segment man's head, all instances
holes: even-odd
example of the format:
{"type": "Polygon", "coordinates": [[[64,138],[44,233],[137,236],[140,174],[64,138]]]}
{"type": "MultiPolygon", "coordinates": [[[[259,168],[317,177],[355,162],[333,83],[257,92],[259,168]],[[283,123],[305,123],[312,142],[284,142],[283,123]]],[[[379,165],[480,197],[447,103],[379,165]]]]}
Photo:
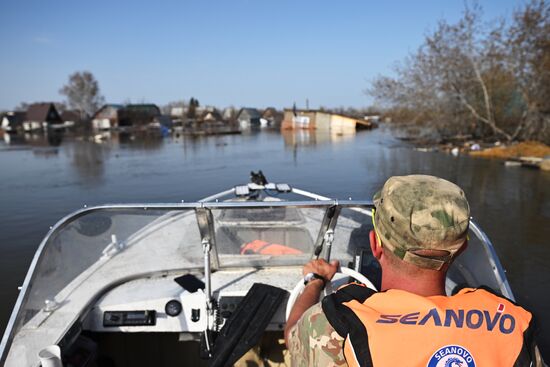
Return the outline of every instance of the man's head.
{"type": "Polygon", "coordinates": [[[376,234],[384,249],[399,259],[422,269],[439,270],[443,268],[452,261],[454,257],[465,244],[469,225],[469,205],[462,190],[453,183],[437,177],[424,175],[412,175],[408,176],[395,176],[388,179],[381,190],[373,198],[375,207],[374,220],[376,234]]]}

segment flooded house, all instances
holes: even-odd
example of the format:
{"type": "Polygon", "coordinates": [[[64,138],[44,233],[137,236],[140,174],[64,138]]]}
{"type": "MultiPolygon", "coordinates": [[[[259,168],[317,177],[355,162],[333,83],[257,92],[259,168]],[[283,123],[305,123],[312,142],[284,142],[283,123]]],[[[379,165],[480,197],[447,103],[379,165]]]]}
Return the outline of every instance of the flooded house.
{"type": "Polygon", "coordinates": [[[176,106],[170,108],[170,117],[175,118],[179,118],[183,117],[186,112],[186,107],[182,106],[176,106]]]}
{"type": "Polygon", "coordinates": [[[158,106],[154,104],[127,104],[123,109],[119,110],[119,117],[118,126],[119,128],[138,127],[142,127],[147,125],[151,123],[156,117],[161,116],[161,112],[158,106]]]}
{"type": "Polygon", "coordinates": [[[174,124],[181,125],[183,122],[185,118],[187,111],[186,107],[182,106],[175,106],[170,108],[170,112],[169,115],[172,120],[174,124]]]}
{"type": "Polygon", "coordinates": [[[1,128],[5,131],[10,133],[19,131],[23,129],[23,123],[25,119],[26,113],[21,111],[14,111],[6,113],[2,118],[1,121],[1,128]]]}
{"type": "Polygon", "coordinates": [[[222,117],[224,121],[233,122],[236,120],[237,111],[236,110],[234,107],[228,107],[224,109],[222,113],[222,117]]]}
{"type": "Polygon", "coordinates": [[[118,127],[119,121],[119,111],[125,106],[118,104],[105,104],[93,115],[92,120],[92,128],[95,130],[107,130],[118,127]]]}
{"type": "Polygon", "coordinates": [[[280,127],[281,124],[283,120],[284,116],[283,112],[279,111],[273,107],[267,107],[263,112],[261,118],[261,122],[262,126],[267,125],[274,127],[280,127]]]}
{"type": "Polygon", "coordinates": [[[203,112],[199,117],[199,121],[203,122],[204,123],[211,123],[222,122],[223,118],[221,114],[220,114],[218,110],[215,109],[210,111],[208,110],[203,112]]]}
{"type": "Polygon", "coordinates": [[[158,106],[154,104],[129,104],[125,106],[117,104],[106,104],[96,112],[92,119],[92,127],[96,130],[105,130],[123,128],[140,127],[144,127],[153,122],[155,118],[161,116],[161,112],[158,106]]]}
{"type": "Polygon", "coordinates": [[[292,130],[303,129],[325,131],[330,131],[340,133],[353,133],[357,129],[364,128],[368,129],[373,127],[372,123],[359,118],[318,110],[308,110],[286,109],[284,111],[284,118],[281,127],[282,130],[292,130]]]}
{"type": "Polygon", "coordinates": [[[261,114],[257,109],[253,108],[241,108],[238,113],[236,118],[241,128],[246,128],[252,126],[260,126],[261,122],[261,114]]]}
{"type": "Polygon", "coordinates": [[[34,131],[46,129],[49,127],[63,126],[63,122],[60,115],[55,107],[54,103],[37,103],[29,106],[26,112],[25,118],[22,125],[25,131],[34,131]]]}
{"type": "Polygon", "coordinates": [[[220,111],[214,108],[205,108],[201,113],[196,115],[196,118],[189,120],[187,125],[183,127],[183,134],[191,136],[208,135],[235,134],[239,134],[241,132],[235,121],[226,120],[220,112],[220,111]]]}
{"type": "Polygon", "coordinates": [[[79,111],[75,110],[66,110],[61,113],[61,118],[65,126],[66,126],[70,127],[75,126],[81,122],[81,114],[79,111]]]}
{"type": "Polygon", "coordinates": [[[210,110],[203,110],[200,115],[198,115],[190,127],[193,133],[199,133],[197,132],[206,133],[212,133],[218,129],[224,126],[225,124],[219,111],[214,109],[210,110]]]}

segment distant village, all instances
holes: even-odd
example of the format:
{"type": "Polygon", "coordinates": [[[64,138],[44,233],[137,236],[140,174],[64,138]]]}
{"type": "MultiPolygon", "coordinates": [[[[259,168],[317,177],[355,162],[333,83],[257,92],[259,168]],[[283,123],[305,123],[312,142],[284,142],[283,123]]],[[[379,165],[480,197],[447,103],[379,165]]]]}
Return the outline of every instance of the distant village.
{"type": "Polygon", "coordinates": [[[0,116],[2,133],[12,134],[64,132],[69,131],[83,134],[87,133],[96,134],[108,131],[150,132],[165,135],[172,133],[187,135],[237,134],[250,129],[296,130],[301,129],[325,131],[336,133],[351,133],[358,129],[369,129],[375,127],[379,119],[378,115],[365,115],[358,111],[351,113],[343,113],[321,109],[299,109],[295,107],[279,110],[273,107],[262,109],[247,107],[238,109],[231,107],[220,110],[212,106],[200,106],[197,100],[191,99],[190,104],[179,106],[166,106],[161,109],[156,104],[106,104],[101,107],[89,118],[84,118],[81,112],[74,110],[64,109],[60,112],[54,103],[36,103],[28,105],[24,111],[11,111],[0,116]]]}

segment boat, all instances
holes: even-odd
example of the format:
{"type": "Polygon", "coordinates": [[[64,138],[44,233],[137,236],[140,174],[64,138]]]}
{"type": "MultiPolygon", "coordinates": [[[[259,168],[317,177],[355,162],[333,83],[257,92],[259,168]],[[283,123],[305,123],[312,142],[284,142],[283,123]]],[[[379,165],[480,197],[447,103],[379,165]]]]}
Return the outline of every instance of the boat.
{"type": "MultiPolygon", "coordinates": [[[[113,204],[82,208],[60,220],[46,235],[36,251],[0,344],[0,364],[7,366],[113,366],[230,365],[253,347],[266,359],[289,360],[284,348],[283,331],[288,313],[303,285],[301,268],[311,258],[338,259],[343,266],[326,293],[354,278],[375,289],[380,283],[380,269],[369,248],[367,235],[372,228],[372,201],[336,200],[281,183],[269,183],[261,172],[252,174],[251,182],[236,186],[196,202],[165,203],[113,204]]],[[[450,295],[462,287],[488,286],[513,300],[513,294],[491,241],[476,223],[471,220],[469,248],[452,264],[446,280],[446,292],[450,295]]]]}

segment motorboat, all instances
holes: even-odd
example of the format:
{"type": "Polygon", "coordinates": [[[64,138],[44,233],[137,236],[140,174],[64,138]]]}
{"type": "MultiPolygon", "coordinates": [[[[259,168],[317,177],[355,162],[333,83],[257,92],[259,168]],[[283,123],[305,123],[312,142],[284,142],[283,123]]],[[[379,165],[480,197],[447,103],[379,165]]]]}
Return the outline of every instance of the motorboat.
{"type": "MultiPolygon", "coordinates": [[[[197,202],[121,204],[113,204],[82,208],[60,220],[47,234],[36,251],[0,344],[0,362],[8,366],[136,366],[209,365],[218,366],[238,364],[252,348],[265,365],[284,365],[288,358],[283,339],[283,331],[288,313],[303,285],[301,268],[311,258],[338,259],[343,267],[327,292],[354,279],[376,289],[380,281],[380,269],[370,250],[368,236],[372,226],[372,201],[338,200],[299,189],[285,183],[269,183],[261,173],[253,173],[251,182],[231,188],[197,202]]],[[[512,292],[491,241],[476,223],[471,219],[468,249],[452,264],[446,280],[446,291],[449,295],[463,287],[488,286],[513,300],[512,292]]]]}

